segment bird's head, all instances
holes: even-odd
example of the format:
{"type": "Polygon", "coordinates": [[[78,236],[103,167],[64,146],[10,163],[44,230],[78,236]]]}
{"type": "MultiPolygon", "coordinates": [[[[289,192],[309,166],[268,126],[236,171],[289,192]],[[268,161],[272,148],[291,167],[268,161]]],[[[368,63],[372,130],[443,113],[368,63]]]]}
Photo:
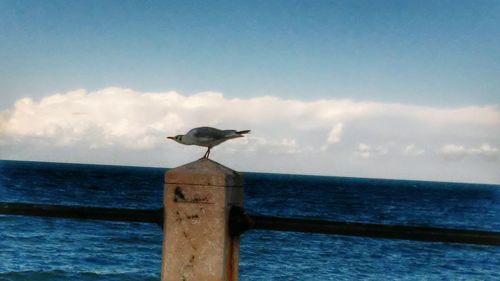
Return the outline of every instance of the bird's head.
{"type": "Polygon", "coordinates": [[[166,138],[171,139],[179,143],[182,143],[183,135],[177,135],[174,137],[172,137],[170,136],[166,138]]]}

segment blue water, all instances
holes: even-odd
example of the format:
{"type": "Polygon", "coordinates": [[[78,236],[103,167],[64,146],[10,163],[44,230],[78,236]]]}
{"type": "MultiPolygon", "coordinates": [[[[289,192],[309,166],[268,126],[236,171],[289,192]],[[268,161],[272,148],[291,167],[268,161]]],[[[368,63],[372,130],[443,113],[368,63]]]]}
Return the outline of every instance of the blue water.
{"type": "MultiPolygon", "coordinates": [[[[500,231],[500,185],[463,184],[410,181],[245,173],[245,207],[248,213],[292,217],[316,218],[349,221],[448,227],[500,231]]],[[[472,280],[500,280],[500,247],[421,242],[265,231],[249,231],[241,237],[240,280],[472,280]]],[[[0,280],[159,280],[162,237],[161,229],[154,224],[75,220],[55,218],[41,218],[0,215],[0,280]]],[[[151,168],[7,161],[0,161],[0,201],[130,208],[162,208],[163,169],[151,168]]]]}

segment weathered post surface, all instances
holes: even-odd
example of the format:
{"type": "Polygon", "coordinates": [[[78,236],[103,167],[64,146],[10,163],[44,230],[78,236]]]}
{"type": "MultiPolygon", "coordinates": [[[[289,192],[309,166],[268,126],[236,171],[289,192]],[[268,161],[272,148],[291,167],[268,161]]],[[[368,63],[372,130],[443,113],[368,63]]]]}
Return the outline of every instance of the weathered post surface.
{"type": "Polygon", "coordinates": [[[243,199],[243,179],[242,175],[218,163],[208,159],[201,159],[170,170],[165,173],[164,198],[164,229],[161,280],[190,281],[238,281],[239,237],[230,237],[228,225],[229,212],[232,205],[242,207],[243,199]]]}

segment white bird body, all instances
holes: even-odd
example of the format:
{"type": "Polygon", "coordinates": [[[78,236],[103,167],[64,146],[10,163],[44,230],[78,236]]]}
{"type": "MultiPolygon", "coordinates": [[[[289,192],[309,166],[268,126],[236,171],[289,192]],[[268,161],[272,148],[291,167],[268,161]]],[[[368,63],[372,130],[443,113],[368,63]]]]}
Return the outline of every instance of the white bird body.
{"type": "Polygon", "coordinates": [[[250,130],[237,131],[235,130],[222,130],[210,127],[200,127],[189,130],[185,135],[178,135],[174,137],[166,137],[184,145],[194,145],[201,146],[209,148],[208,149],[203,158],[208,158],[211,148],[218,145],[223,142],[230,139],[236,138],[243,137],[243,134],[246,134],[250,132],[250,130]]]}

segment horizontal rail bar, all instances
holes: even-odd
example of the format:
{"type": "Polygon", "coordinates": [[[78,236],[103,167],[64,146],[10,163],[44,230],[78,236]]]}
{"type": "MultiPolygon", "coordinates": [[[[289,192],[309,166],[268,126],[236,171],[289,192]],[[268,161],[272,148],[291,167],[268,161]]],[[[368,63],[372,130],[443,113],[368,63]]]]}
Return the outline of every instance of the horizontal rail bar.
{"type": "Polygon", "coordinates": [[[44,217],[57,217],[81,219],[106,220],[111,221],[124,221],[133,222],[156,223],[162,226],[163,224],[163,208],[157,209],[134,209],[112,208],[89,207],[79,206],[53,205],[21,203],[2,203],[0,205],[0,214],[9,215],[37,216],[44,217]]]}
{"type": "MultiPolygon", "coordinates": [[[[230,216],[229,226],[233,235],[239,235],[251,229],[303,232],[365,237],[411,240],[439,242],[460,243],[500,246],[500,232],[453,229],[443,228],[421,227],[375,224],[318,220],[249,215],[245,214],[242,208],[233,207],[230,216]]],[[[9,215],[15,215],[85,219],[155,223],[163,227],[163,208],[157,209],[131,209],[90,207],[18,203],[0,203],[0,214],[9,215]]]]}
{"type": "Polygon", "coordinates": [[[296,219],[274,217],[254,216],[250,216],[254,223],[252,229],[287,231],[332,234],[351,236],[412,240],[439,242],[456,243],[479,244],[500,246],[500,232],[478,231],[441,228],[404,226],[345,222],[296,219]]]}
{"type": "Polygon", "coordinates": [[[500,246],[500,232],[468,230],[427,227],[420,227],[393,225],[331,221],[274,217],[265,216],[247,215],[237,207],[231,211],[230,221],[232,225],[230,227],[233,234],[239,234],[251,229],[300,232],[329,234],[364,237],[395,239],[425,241],[436,242],[459,243],[500,246]]]}

